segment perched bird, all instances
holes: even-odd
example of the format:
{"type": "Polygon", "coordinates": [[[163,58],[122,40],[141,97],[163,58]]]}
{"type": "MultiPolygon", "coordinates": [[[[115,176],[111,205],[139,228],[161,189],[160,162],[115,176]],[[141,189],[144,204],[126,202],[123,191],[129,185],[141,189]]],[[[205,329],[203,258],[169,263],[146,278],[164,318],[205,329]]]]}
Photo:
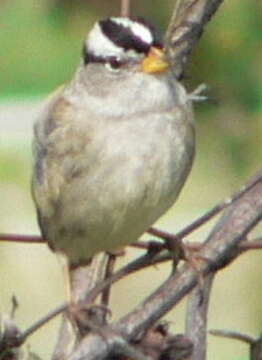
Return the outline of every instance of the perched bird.
{"type": "Polygon", "coordinates": [[[175,202],[191,168],[194,155],[194,130],[191,99],[185,88],[177,81],[164,55],[163,48],[152,26],[141,19],[110,17],[97,22],[89,33],[84,43],[82,60],[72,80],[49,97],[45,103],[34,128],[34,161],[32,185],[33,195],[37,210],[39,223],[43,236],[54,251],[66,255],[70,265],[75,266],[86,263],[97,253],[103,251],[111,251],[135,241],[175,202]]]}

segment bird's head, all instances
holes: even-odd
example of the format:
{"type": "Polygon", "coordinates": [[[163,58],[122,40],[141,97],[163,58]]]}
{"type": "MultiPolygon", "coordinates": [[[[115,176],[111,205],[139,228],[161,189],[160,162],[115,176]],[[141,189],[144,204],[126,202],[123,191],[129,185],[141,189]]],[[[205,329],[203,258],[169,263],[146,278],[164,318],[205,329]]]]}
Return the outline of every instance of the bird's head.
{"type": "Polygon", "coordinates": [[[110,17],[99,21],[95,24],[88,35],[83,48],[83,58],[84,66],[91,64],[101,64],[105,66],[108,71],[115,73],[128,70],[142,71],[146,73],[159,73],[165,71],[169,66],[163,52],[163,48],[156,31],[153,26],[149,24],[140,18],[110,17]]]}

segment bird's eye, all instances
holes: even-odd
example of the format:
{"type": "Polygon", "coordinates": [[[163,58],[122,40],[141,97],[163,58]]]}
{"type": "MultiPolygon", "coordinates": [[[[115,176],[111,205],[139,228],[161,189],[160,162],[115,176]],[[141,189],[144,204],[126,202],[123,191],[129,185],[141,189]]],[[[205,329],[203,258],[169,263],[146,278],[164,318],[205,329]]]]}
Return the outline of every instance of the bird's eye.
{"type": "Polygon", "coordinates": [[[121,66],[121,62],[119,58],[115,57],[112,57],[109,62],[110,62],[110,64],[113,69],[117,69],[121,66]]]}
{"type": "Polygon", "coordinates": [[[108,59],[106,65],[106,66],[109,70],[117,72],[123,63],[121,61],[118,57],[113,56],[109,58],[108,59]]]}

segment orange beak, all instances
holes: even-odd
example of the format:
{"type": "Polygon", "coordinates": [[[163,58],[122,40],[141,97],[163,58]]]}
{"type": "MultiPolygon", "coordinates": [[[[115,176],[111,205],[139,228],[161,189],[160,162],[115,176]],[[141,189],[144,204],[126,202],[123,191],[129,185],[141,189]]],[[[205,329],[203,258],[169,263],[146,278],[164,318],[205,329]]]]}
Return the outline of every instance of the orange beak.
{"type": "Polygon", "coordinates": [[[169,64],[165,58],[164,52],[160,49],[152,46],[148,54],[142,62],[141,67],[142,65],[142,71],[146,73],[159,73],[165,71],[169,66],[169,64]]]}

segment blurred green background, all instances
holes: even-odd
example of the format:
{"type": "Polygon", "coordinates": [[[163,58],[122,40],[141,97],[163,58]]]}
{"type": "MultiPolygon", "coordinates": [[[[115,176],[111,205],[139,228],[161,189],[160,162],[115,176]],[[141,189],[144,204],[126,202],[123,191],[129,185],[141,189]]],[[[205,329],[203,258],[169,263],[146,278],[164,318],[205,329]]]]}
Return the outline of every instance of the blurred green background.
{"type": "MultiPolygon", "coordinates": [[[[205,81],[210,87],[210,102],[196,106],[196,120],[198,147],[196,161],[189,180],[176,206],[160,220],[159,226],[176,232],[197,216],[235,190],[261,166],[262,145],[262,2],[255,0],[225,0],[215,17],[209,25],[193,54],[187,70],[186,85],[190,90],[205,81]]],[[[0,211],[0,232],[29,234],[38,232],[34,210],[30,195],[31,151],[32,122],[37,112],[39,101],[58,85],[70,79],[79,61],[83,39],[95,20],[101,17],[119,14],[120,0],[26,0],[1,0],[0,5],[0,211]]],[[[24,328],[61,302],[64,296],[63,278],[57,260],[44,245],[22,245],[1,243],[0,312],[9,312],[12,293],[16,295],[20,304],[16,320],[24,328]]],[[[210,314],[210,328],[226,328],[240,331],[257,336],[262,327],[261,301],[262,295],[261,277],[262,265],[260,252],[251,252],[241,257],[234,265],[219,274],[211,297],[210,314]]],[[[169,266],[165,265],[139,276],[132,276],[128,282],[124,281],[117,285],[113,295],[113,309],[116,317],[124,313],[127,308],[131,308],[163,279],[169,271],[169,266]],[[126,293],[130,301],[127,306],[126,293]],[[155,279],[151,284],[148,278],[155,279]]],[[[132,13],[150,19],[163,33],[167,26],[175,1],[149,0],[139,1],[133,0],[132,13]]],[[[247,359],[247,346],[227,340],[216,339],[209,337],[209,359],[247,359]]],[[[53,345],[58,321],[54,321],[30,338],[31,349],[38,352],[41,357],[47,360],[53,345]]],[[[184,308],[184,302],[167,317],[176,333],[183,331],[184,308]]],[[[196,233],[191,239],[202,240],[208,234],[210,224],[196,233]]],[[[135,256],[134,251],[130,252],[130,256],[135,256]]]]}

